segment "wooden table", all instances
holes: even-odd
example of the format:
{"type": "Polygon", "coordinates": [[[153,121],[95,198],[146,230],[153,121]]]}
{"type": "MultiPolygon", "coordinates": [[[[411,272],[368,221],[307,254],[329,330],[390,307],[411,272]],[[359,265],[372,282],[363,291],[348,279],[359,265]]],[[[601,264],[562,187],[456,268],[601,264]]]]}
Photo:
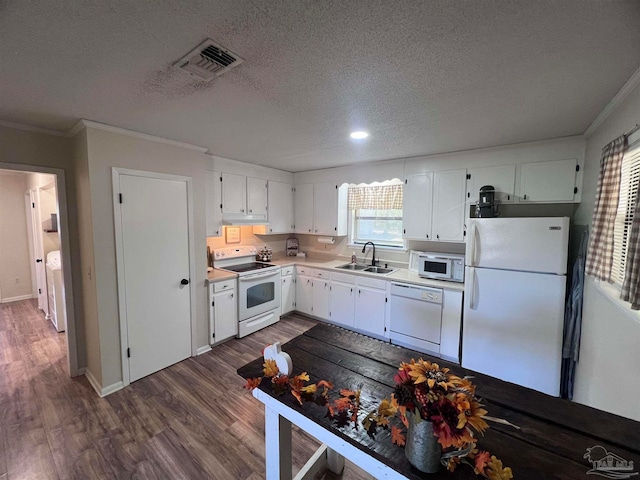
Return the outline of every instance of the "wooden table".
{"type": "MultiPolygon", "coordinates": [[[[481,397],[491,416],[502,418],[520,426],[520,430],[490,422],[490,428],[479,442],[479,448],[488,450],[502,460],[505,466],[511,466],[515,479],[586,479],[595,477],[586,473],[593,467],[584,456],[588,448],[598,445],[635,465],[634,472],[640,471],[640,423],[575,403],[553,397],[462,368],[458,365],[325,324],[319,324],[281,347],[293,359],[294,375],[307,371],[313,383],[325,378],[333,383],[336,395],[340,388],[361,389],[361,417],[378,406],[381,399],[389,397],[393,388],[393,378],[401,362],[421,357],[449,368],[458,376],[470,375],[477,386],[476,394],[481,397]]],[[[272,394],[270,383],[266,379],[253,393],[265,406],[267,480],[291,479],[290,427],[291,421],[329,447],[318,451],[315,458],[327,459],[334,469],[340,469],[340,456],[332,453],[337,452],[378,478],[453,478],[477,478],[469,467],[461,466],[453,473],[442,471],[436,474],[422,474],[411,466],[405,458],[403,449],[392,444],[388,431],[381,431],[373,441],[359,424],[358,430],[350,426],[338,429],[325,416],[327,410],[314,404],[299,405],[292,395],[276,396],[272,394]]],[[[238,370],[238,374],[245,378],[261,376],[263,360],[261,356],[238,370]]]]}

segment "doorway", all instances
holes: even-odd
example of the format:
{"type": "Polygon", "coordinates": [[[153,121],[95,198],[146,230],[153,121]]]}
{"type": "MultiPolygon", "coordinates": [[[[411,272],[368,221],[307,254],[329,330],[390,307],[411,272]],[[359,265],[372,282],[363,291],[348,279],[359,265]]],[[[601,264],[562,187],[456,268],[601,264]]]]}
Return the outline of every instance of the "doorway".
{"type": "Polygon", "coordinates": [[[15,197],[15,206],[10,216],[2,218],[5,232],[13,220],[21,223],[20,230],[25,243],[21,248],[14,244],[12,260],[26,258],[26,264],[21,260],[23,274],[16,274],[9,281],[11,287],[24,286],[19,295],[13,295],[7,287],[0,295],[3,301],[11,302],[33,298],[37,299],[37,308],[42,313],[44,321],[51,323],[49,301],[55,298],[54,292],[47,289],[46,278],[46,254],[57,251],[59,268],[56,276],[59,284],[57,299],[60,329],[65,333],[57,333],[58,328],[50,325],[52,333],[65,336],[66,350],[66,372],[70,377],[79,375],[76,330],[73,300],[67,204],[67,192],[64,172],[62,169],[0,162],[0,169],[9,176],[22,178],[22,183],[13,181],[15,187],[21,186],[15,197]]]}
{"type": "Polygon", "coordinates": [[[119,303],[123,362],[123,381],[125,385],[187,358],[192,355],[194,333],[194,290],[191,280],[195,266],[193,256],[193,229],[191,187],[191,178],[113,168],[114,212],[119,303]]]}

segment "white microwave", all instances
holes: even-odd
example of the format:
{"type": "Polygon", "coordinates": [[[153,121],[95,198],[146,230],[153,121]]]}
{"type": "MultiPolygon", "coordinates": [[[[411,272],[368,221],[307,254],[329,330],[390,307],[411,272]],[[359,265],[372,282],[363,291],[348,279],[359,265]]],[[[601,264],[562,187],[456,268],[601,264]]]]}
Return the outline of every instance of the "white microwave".
{"type": "Polygon", "coordinates": [[[418,273],[420,277],[432,279],[449,281],[462,283],[464,280],[464,255],[448,254],[425,252],[418,255],[418,273]]]}

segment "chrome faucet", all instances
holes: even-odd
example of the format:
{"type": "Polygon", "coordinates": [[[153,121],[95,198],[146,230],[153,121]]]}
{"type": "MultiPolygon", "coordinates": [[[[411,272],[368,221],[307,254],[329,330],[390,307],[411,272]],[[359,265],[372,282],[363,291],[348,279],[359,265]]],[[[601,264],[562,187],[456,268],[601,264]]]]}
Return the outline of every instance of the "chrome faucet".
{"type": "Polygon", "coordinates": [[[362,252],[364,255],[367,245],[370,244],[371,244],[373,248],[373,253],[371,266],[375,266],[376,264],[375,249],[375,245],[373,242],[369,241],[365,243],[363,247],[362,252]]]}

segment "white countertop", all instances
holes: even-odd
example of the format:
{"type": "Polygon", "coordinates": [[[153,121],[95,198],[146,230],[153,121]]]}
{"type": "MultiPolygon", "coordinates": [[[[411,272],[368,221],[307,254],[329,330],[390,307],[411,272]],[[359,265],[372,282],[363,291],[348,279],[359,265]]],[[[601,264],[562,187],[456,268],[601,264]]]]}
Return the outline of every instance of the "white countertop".
{"type": "Polygon", "coordinates": [[[207,279],[208,283],[214,283],[218,281],[227,280],[231,278],[235,278],[238,276],[236,273],[224,270],[214,268],[212,271],[208,272],[207,279]]]}
{"type": "Polygon", "coordinates": [[[348,274],[364,276],[424,286],[460,291],[464,291],[464,283],[460,283],[428,279],[422,278],[415,272],[402,268],[391,274],[383,275],[361,271],[341,270],[335,268],[350,262],[342,260],[333,260],[317,258],[301,257],[295,257],[279,257],[269,262],[276,265],[285,266],[297,265],[340,272],[348,274]]]}

